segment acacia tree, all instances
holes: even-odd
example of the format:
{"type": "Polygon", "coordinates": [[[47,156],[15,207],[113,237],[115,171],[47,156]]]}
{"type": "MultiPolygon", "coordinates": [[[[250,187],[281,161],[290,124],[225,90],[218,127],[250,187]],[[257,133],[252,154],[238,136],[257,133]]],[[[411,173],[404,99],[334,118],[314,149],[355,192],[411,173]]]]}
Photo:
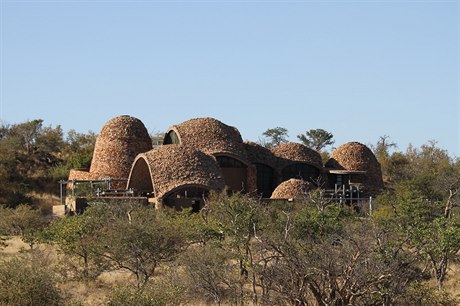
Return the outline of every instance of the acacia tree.
{"type": "Polygon", "coordinates": [[[395,244],[391,232],[387,232],[372,220],[359,220],[351,209],[339,208],[332,204],[320,210],[307,201],[300,206],[285,204],[278,208],[270,206],[264,215],[262,229],[258,231],[256,238],[259,242],[257,272],[262,294],[261,300],[269,304],[312,305],[374,305],[379,304],[388,305],[399,300],[406,295],[407,284],[420,279],[422,274],[417,268],[415,261],[410,259],[401,244],[395,244]]]}
{"type": "Polygon", "coordinates": [[[287,142],[288,132],[289,131],[285,128],[281,127],[274,127],[276,128],[271,128],[266,130],[263,134],[264,137],[268,138],[268,141],[263,144],[268,148],[271,148],[279,145],[282,143],[287,142]]]}
{"type": "Polygon", "coordinates": [[[437,201],[424,198],[415,190],[406,190],[398,198],[397,211],[398,215],[395,219],[405,234],[408,244],[431,270],[433,275],[437,282],[439,288],[442,288],[444,282],[447,275],[449,262],[459,258],[458,253],[460,250],[460,221],[455,216],[454,211],[458,206],[458,196],[460,192],[460,180],[457,179],[449,188],[449,196],[443,201],[437,201]]]}
{"type": "Polygon", "coordinates": [[[124,215],[122,214],[115,218],[100,231],[98,239],[100,239],[104,251],[101,255],[105,257],[115,268],[128,270],[136,276],[137,284],[139,288],[143,287],[151,277],[153,277],[159,265],[166,262],[171,262],[175,260],[181,251],[187,247],[186,235],[182,227],[174,221],[172,217],[165,213],[159,212],[147,207],[137,207],[135,206],[128,209],[124,215]]]}
{"type": "Polygon", "coordinates": [[[322,129],[310,129],[310,130],[305,133],[306,134],[301,134],[297,135],[297,138],[306,146],[319,152],[321,152],[323,148],[327,147],[326,146],[334,144],[335,141],[333,139],[333,134],[322,129]]]}
{"type": "Polygon", "coordinates": [[[103,228],[111,219],[109,210],[101,205],[93,205],[88,207],[83,215],[76,215],[60,219],[53,223],[45,229],[42,235],[43,242],[57,245],[61,251],[65,256],[66,268],[85,280],[93,279],[108,268],[107,264],[101,255],[103,251],[99,233],[103,228]]]}

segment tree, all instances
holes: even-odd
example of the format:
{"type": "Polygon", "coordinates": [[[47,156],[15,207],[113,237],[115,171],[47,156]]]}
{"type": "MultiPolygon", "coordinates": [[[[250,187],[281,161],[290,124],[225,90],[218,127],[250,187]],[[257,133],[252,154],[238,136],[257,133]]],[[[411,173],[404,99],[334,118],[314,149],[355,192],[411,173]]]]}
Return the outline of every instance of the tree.
{"type": "Polygon", "coordinates": [[[307,130],[306,134],[301,134],[296,137],[306,146],[319,152],[326,146],[334,144],[333,135],[333,134],[326,131],[322,129],[312,129],[308,131],[307,130]]]}
{"type": "Polygon", "coordinates": [[[89,168],[90,166],[97,136],[96,134],[90,131],[87,133],[79,133],[72,129],[67,134],[65,144],[62,148],[60,156],[62,157],[62,162],[50,169],[50,175],[54,180],[67,179],[70,170],[78,168],[89,168]]]}
{"type": "Polygon", "coordinates": [[[189,277],[188,286],[190,291],[195,295],[198,293],[206,297],[213,299],[216,306],[220,306],[228,292],[234,292],[238,290],[237,286],[239,274],[238,268],[231,261],[231,254],[220,246],[216,244],[207,244],[191,248],[181,257],[181,261],[185,267],[186,272],[189,277]]]}
{"type": "Polygon", "coordinates": [[[46,187],[49,180],[49,170],[61,162],[61,154],[64,144],[61,126],[54,127],[49,126],[44,128],[42,118],[17,124],[9,125],[3,124],[0,128],[0,200],[2,204],[6,204],[11,207],[26,203],[32,203],[31,199],[27,197],[27,193],[32,190],[37,191],[43,191],[46,187]]]}
{"type": "Polygon", "coordinates": [[[285,128],[281,127],[274,127],[276,128],[267,129],[264,133],[263,131],[263,136],[269,139],[265,144],[265,146],[269,148],[277,146],[281,144],[282,143],[287,142],[288,132],[289,131],[285,128]]]}
{"type": "Polygon", "coordinates": [[[47,227],[42,235],[43,241],[57,245],[66,256],[66,268],[84,280],[93,279],[108,268],[102,257],[103,250],[100,241],[99,234],[105,224],[109,222],[110,212],[100,205],[93,205],[86,209],[85,214],[72,216],[60,219],[47,227]]]}
{"type": "Polygon", "coordinates": [[[174,261],[178,255],[187,245],[186,243],[184,229],[174,222],[173,218],[164,213],[158,212],[148,207],[132,207],[127,210],[125,216],[121,215],[111,220],[101,231],[98,238],[102,244],[104,249],[103,255],[115,268],[128,270],[136,276],[137,284],[139,288],[143,287],[151,277],[153,277],[158,266],[163,263],[174,261]]]}

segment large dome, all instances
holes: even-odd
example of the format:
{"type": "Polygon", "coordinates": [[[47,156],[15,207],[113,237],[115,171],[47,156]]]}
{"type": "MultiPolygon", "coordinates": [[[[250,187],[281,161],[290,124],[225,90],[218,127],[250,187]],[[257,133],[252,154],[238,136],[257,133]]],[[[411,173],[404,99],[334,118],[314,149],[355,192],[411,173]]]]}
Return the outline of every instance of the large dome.
{"type": "Polygon", "coordinates": [[[313,190],[315,187],[314,185],[306,181],[298,179],[290,179],[283,182],[272,192],[271,199],[286,199],[301,200],[307,197],[309,191],[313,190]]]}
{"type": "Polygon", "coordinates": [[[209,154],[216,155],[228,155],[247,162],[247,156],[243,144],[242,138],[239,132],[236,128],[227,125],[213,118],[194,118],[186,121],[180,124],[170,127],[165,137],[164,144],[181,144],[195,148],[209,154]]]}
{"type": "Polygon", "coordinates": [[[173,145],[161,146],[150,151],[137,156],[133,164],[128,181],[128,188],[132,188],[145,191],[153,191],[155,197],[161,198],[172,192],[179,188],[190,187],[198,187],[210,190],[223,190],[225,185],[222,173],[216,160],[213,156],[204,153],[187,146],[172,144],[173,145]]]}
{"type": "Polygon", "coordinates": [[[124,115],[109,120],[103,127],[96,141],[95,148],[91,165],[90,172],[98,177],[127,178],[133,161],[138,154],[148,151],[152,149],[152,142],[147,130],[144,125],[139,119],[129,116],[124,115]]]}
{"type": "Polygon", "coordinates": [[[322,168],[322,160],[321,156],[318,152],[303,145],[299,143],[290,142],[286,142],[277,146],[272,149],[272,151],[275,156],[285,160],[287,162],[301,162],[310,164],[318,168],[318,169],[322,168]]]}
{"type": "Polygon", "coordinates": [[[335,150],[332,153],[330,158],[326,164],[326,167],[337,170],[360,171],[366,172],[363,176],[362,183],[365,189],[365,193],[372,194],[378,193],[383,187],[383,182],[381,168],[380,164],[371,150],[366,146],[357,142],[350,142],[340,146],[335,150]]]}
{"type": "Polygon", "coordinates": [[[249,161],[252,163],[264,164],[273,168],[275,168],[276,167],[277,159],[273,153],[268,149],[256,143],[247,141],[244,143],[249,161]]]}

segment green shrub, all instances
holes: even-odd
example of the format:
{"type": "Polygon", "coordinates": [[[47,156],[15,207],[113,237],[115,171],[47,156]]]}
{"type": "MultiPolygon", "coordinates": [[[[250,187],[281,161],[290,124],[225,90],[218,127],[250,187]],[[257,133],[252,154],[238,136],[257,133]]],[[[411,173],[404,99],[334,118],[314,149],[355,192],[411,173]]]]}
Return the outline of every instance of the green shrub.
{"type": "Polygon", "coordinates": [[[46,260],[35,252],[26,255],[22,255],[8,260],[4,259],[0,261],[0,305],[19,305],[24,306],[31,305],[62,305],[63,298],[57,286],[57,281],[54,274],[47,264],[46,260]]]}

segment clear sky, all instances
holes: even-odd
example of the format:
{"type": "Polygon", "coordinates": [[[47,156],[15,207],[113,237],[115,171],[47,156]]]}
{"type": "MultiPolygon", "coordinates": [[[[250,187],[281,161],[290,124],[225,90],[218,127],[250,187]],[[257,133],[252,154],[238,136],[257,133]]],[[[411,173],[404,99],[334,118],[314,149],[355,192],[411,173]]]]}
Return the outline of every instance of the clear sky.
{"type": "Polygon", "coordinates": [[[387,1],[211,1],[42,1],[0,0],[1,48],[0,117],[6,123],[17,123],[32,119],[44,119],[46,125],[62,125],[64,130],[75,129],[80,132],[99,131],[106,121],[118,115],[129,114],[142,120],[150,132],[166,130],[169,126],[196,117],[213,117],[238,128],[245,140],[256,141],[266,129],[278,126],[288,128],[291,141],[309,129],[322,128],[334,134],[337,145],[350,141],[375,144],[380,136],[387,135],[404,151],[409,143],[419,146],[433,139],[453,156],[460,156],[459,48],[459,0],[411,1],[407,0],[387,1]]]}

